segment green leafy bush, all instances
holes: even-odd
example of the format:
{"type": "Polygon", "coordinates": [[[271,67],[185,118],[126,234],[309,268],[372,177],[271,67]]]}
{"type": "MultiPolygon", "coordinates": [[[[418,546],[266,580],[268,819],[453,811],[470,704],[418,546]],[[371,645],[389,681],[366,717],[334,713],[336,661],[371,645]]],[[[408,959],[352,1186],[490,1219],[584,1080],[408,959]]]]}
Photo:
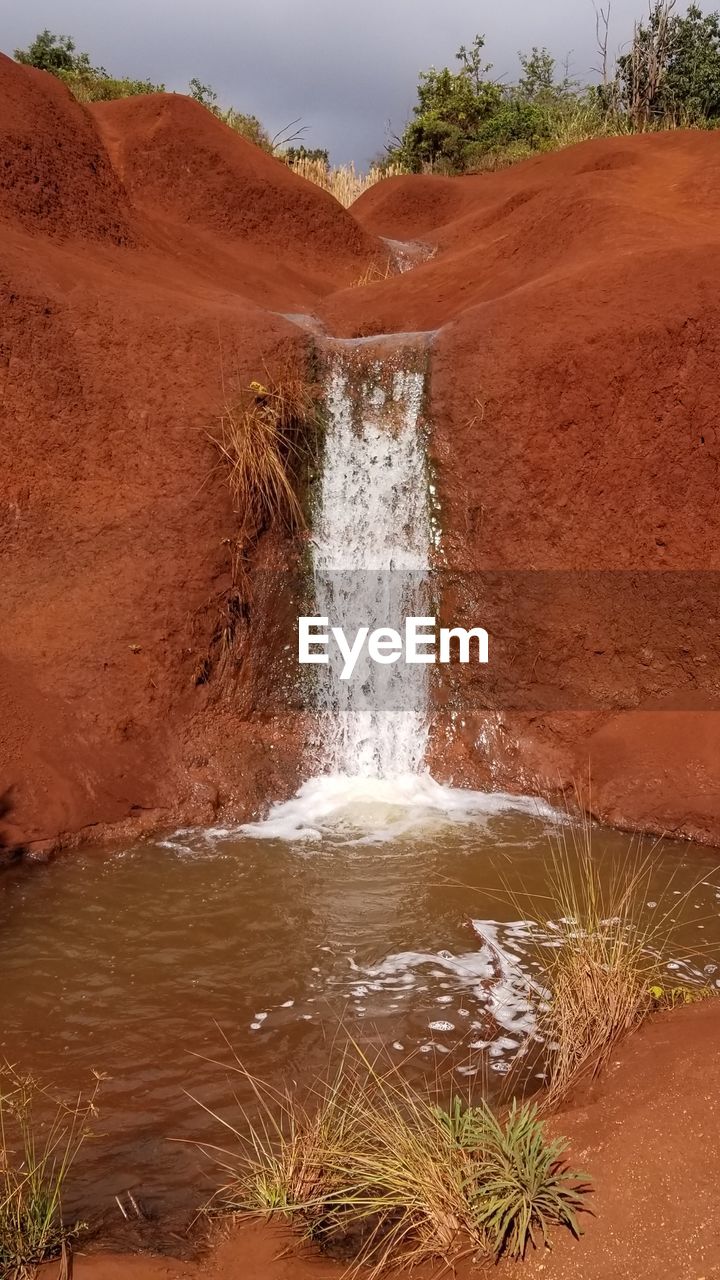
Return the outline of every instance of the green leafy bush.
{"type": "Polygon", "coordinates": [[[564,1158],[564,1140],[547,1141],[535,1105],[512,1103],[508,1115],[501,1121],[485,1101],[474,1107],[466,1107],[456,1098],[450,1113],[437,1112],[441,1122],[447,1125],[453,1143],[470,1157],[464,1170],[465,1191],[478,1233],[496,1260],[505,1255],[511,1258],[523,1258],[530,1244],[546,1243],[551,1225],[559,1224],[568,1227],[577,1238],[580,1234],[578,1215],[583,1208],[587,1187],[587,1176],[570,1170],[564,1158]]]}
{"type": "Polygon", "coordinates": [[[16,49],[14,55],[16,61],[56,75],[62,72],[93,72],[88,54],[84,52],[78,53],[72,37],[52,33],[46,28],[38,34],[26,50],[16,49]]]}
{"type": "Polygon", "coordinates": [[[470,47],[463,46],[457,51],[458,70],[431,68],[420,73],[412,119],[387,151],[390,158],[412,172],[460,173],[502,165],[535,153],[558,148],[587,138],[678,126],[715,127],[720,121],[720,13],[705,14],[693,3],[684,16],[674,12],[674,0],[653,0],[647,21],[636,23],[629,47],[612,68],[605,47],[603,83],[583,87],[566,74],[559,76],[552,53],[535,45],[529,54],[519,54],[521,73],[515,84],[504,84],[491,77],[492,65],[483,63],[484,37],[477,35],[470,47]]]}

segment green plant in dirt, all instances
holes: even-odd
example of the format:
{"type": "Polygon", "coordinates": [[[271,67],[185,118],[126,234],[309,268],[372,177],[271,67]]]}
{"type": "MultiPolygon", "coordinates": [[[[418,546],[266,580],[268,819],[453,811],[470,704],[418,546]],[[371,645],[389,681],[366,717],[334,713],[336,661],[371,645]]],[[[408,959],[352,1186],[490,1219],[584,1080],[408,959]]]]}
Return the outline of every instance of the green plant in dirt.
{"type": "Polygon", "coordinates": [[[353,1258],[352,1270],[368,1265],[374,1275],[389,1266],[409,1266],[436,1258],[447,1262],[470,1248],[493,1258],[523,1256],[529,1244],[540,1243],[553,1225],[562,1225],[579,1235],[578,1217],[589,1189],[586,1177],[568,1168],[560,1139],[548,1141],[534,1106],[512,1106],[507,1116],[496,1116],[486,1102],[470,1106],[455,1099],[447,1112],[437,1105],[435,1091],[413,1086],[397,1066],[370,1059],[353,1043],[342,1053],[335,1073],[314,1083],[304,1096],[257,1081],[234,1056],[229,1070],[240,1075],[253,1100],[252,1112],[241,1108],[239,1124],[221,1120],[231,1137],[231,1147],[201,1147],[219,1164],[225,1182],[209,1207],[229,1213],[283,1213],[308,1237],[323,1246],[342,1249],[353,1258]]]}
{"type": "Polygon", "coordinates": [[[89,1122],[96,1114],[95,1103],[100,1081],[98,1077],[90,1095],[66,1103],[32,1077],[22,1075],[13,1066],[0,1066],[0,1275],[11,1280],[25,1280],[43,1262],[66,1253],[72,1240],[82,1229],[82,1224],[65,1225],[62,1213],[62,1193],[70,1171],[83,1144],[89,1135],[89,1122]]]}
{"type": "Polygon", "coordinates": [[[272,140],[267,130],[257,116],[236,111],[232,106],[226,110],[218,109],[215,113],[227,126],[253,144],[270,153],[274,152],[272,140]]]}
{"type": "Polygon", "coordinates": [[[470,1204],[474,1204],[477,1226],[496,1260],[503,1255],[513,1258],[523,1258],[529,1244],[547,1243],[550,1226],[556,1224],[566,1225],[577,1238],[580,1234],[578,1216],[585,1206],[588,1177],[569,1169],[565,1160],[563,1139],[547,1141],[536,1106],[512,1101],[509,1112],[501,1121],[484,1100],[478,1106],[466,1106],[456,1097],[449,1112],[438,1109],[438,1118],[447,1126],[453,1143],[470,1156],[465,1171],[466,1191],[470,1204]]]}
{"type": "Polygon", "coordinates": [[[91,71],[74,70],[68,71],[63,70],[57,73],[79,102],[108,101],[137,96],[165,92],[165,84],[155,84],[148,80],[135,80],[127,78],[117,78],[91,71]]]}
{"type": "Polygon", "coordinates": [[[209,85],[203,84],[197,77],[193,77],[189,83],[189,96],[204,106],[214,111],[218,96],[214,89],[209,85]]]}
{"type": "Polygon", "coordinates": [[[613,65],[609,52],[610,6],[596,8],[601,84],[582,85],[566,74],[557,74],[555,59],[547,49],[534,47],[529,54],[520,54],[520,75],[514,84],[491,78],[492,65],[483,62],[484,36],[476,36],[471,46],[458,49],[458,70],[431,68],[420,73],[412,120],[387,149],[388,158],[414,172],[431,171],[454,173],[498,168],[537,153],[553,150],[590,138],[681,126],[714,127],[720,122],[720,13],[704,13],[697,4],[690,4],[685,14],[676,13],[676,0],[653,0],[646,21],[636,22],[629,47],[613,65]]]}
{"type": "Polygon", "coordinates": [[[275,524],[292,533],[304,527],[303,481],[316,447],[319,427],[318,393],[301,370],[289,368],[280,377],[266,375],[263,382],[255,381],[240,389],[228,400],[217,431],[209,434],[225,466],[235,509],[240,519],[239,543],[254,539],[261,532],[275,524]]]}
{"type": "Polygon", "coordinates": [[[567,75],[557,79],[555,60],[547,50],[534,47],[530,54],[519,54],[522,75],[516,85],[504,85],[490,77],[491,65],[483,63],[484,36],[477,35],[469,48],[463,45],[458,51],[459,71],[431,69],[420,73],[414,118],[389,150],[389,156],[415,172],[425,169],[455,172],[497,167],[551,146],[559,121],[571,110],[578,99],[577,86],[567,75]]]}
{"type": "Polygon", "coordinates": [[[475,138],[479,129],[489,120],[502,104],[503,94],[501,87],[488,77],[492,66],[483,62],[484,36],[478,34],[469,48],[461,46],[456,56],[461,68],[455,73],[446,67],[439,70],[433,67],[420,73],[417,92],[418,100],[413,110],[414,117],[391,152],[393,160],[413,172],[429,169],[446,168],[452,171],[463,171],[466,167],[466,148],[475,138]]]}

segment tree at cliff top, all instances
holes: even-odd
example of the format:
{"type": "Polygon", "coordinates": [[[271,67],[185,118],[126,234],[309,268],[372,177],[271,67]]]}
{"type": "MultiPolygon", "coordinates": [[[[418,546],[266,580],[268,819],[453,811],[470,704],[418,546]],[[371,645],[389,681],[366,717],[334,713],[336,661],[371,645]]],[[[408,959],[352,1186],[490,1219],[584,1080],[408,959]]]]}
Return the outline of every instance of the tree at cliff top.
{"type": "Polygon", "coordinates": [[[462,172],[473,167],[486,154],[519,145],[537,150],[549,136],[549,114],[573,92],[574,87],[567,77],[556,81],[555,60],[547,50],[534,47],[530,55],[520,55],[522,77],[515,86],[505,86],[489,75],[493,67],[483,61],[485,37],[477,34],[470,46],[461,46],[456,55],[460,67],[455,73],[447,67],[420,72],[417,103],[413,109],[413,117],[390,154],[412,171],[462,172]]]}
{"type": "Polygon", "coordinates": [[[547,49],[534,47],[529,55],[520,54],[521,75],[515,84],[505,84],[491,76],[492,66],[482,58],[486,40],[480,35],[457,51],[458,70],[431,68],[420,73],[413,117],[388,151],[390,158],[413,171],[460,173],[501,164],[589,137],[683,124],[705,127],[720,122],[720,14],[705,14],[693,3],[683,17],[674,12],[676,0],[653,0],[647,20],[636,24],[628,52],[619,57],[614,68],[607,66],[607,28],[609,9],[598,13],[598,35],[605,21],[605,39],[599,43],[605,74],[601,86],[581,86],[567,75],[557,76],[555,60],[547,49]]]}
{"type": "Polygon", "coordinates": [[[616,80],[619,101],[637,129],[643,129],[657,121],[675,125],[706,125],[720,120],[720,15],[716,12],[705,15],[697,5],[691,3],[684,17],[675,13],[675,0],[656,0],[645,23],[636,24],[631,48],[618,59],[616,80]]]}
{"type": "MultiPolygon", "coordinates": [[[[17,61],[57,75],[62,72],[93,72],[88,53],[84,52],[76,53],[76,45],[70,36],[52,34],[48,29],[44,29],[35,38],[26,50],[15,49],[14,56],[17,61]]],[[[97,74],[103,73],[100,68],[97,74]]]]}

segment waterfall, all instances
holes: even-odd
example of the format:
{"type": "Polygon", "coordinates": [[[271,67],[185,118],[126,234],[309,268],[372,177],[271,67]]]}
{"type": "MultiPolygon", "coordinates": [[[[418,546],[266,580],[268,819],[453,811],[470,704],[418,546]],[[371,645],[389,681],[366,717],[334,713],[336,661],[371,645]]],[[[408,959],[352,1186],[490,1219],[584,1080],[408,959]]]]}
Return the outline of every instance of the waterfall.
{"type": "MultiPolygon", "coordinates": [[[[339,352],[331,360],[327,385],[327,425],[323,473],[314,521],[313,570],[317,613],[354,636],[359,626],[392,627],[402,634],[406,616],[424,616],[428,611],[431,531],[425,458],[421,429],[425,372],[417,351],[399,349],[390,367],[376,359],[361,361],[356,347],[346,354],[339,352]]],[[[428,667],[407,665],[402,660],[382,666],[364,657],[348,682],[340,679],[343,660],[337,649],[330,651],[330,666],[320,669],[317,683],[321,761],[328,772],[355,777],[390,779],[418,773],[423,763],[428,730],[428,667]]]]}
{"type": "MultiPolygon", "coordinates": [[[[402,634],[406,617],[433,616],[430,564],[433,535],[422,420],[428,335],[406,334],[368,340],[334,340],[327,359],[326,384],[327,421],[322,474],[312,519],[312,564],[315,614],[352,637],[359,627],[388,627],[402,634]]],[[[240,833],[268,839],[401,840],[459,823],[477,824],[507,810],[554,817],[549,807],[529,798],[462,790],[437,783],[425,767],[430,695],[428,667],[397,662],[380,665],[365,656],[348,681],[341,680],[342,657],[328,646],[329,665],[313,665],[317,732],[308,755],[314,771],[292,799],[274,805],[264,821],[242,825],[240,833]]]]}

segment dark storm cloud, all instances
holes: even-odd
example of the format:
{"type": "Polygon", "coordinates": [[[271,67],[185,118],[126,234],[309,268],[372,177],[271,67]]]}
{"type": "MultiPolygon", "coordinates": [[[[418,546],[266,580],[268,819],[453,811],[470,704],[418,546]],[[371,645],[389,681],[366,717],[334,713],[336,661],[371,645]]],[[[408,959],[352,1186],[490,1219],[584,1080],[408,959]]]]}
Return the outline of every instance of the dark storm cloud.
{"type": "MultiPolygon", "coordinates": [[[[214,86],[221,102],[258,115],[273,132],[299,115],[310,127],[305,139],[308,145],[329,146],[336,163],[352,159],[363,165],[384,145],[387,121],[399,132],[411,112],[418,70],[433,65],[452,65],[456,48],[479,31],[486,33],[488,59],[494,63],[496,74],[512,79],[517,73],[517,50],[545,44],[562,60],[569,54],[573,73],[584,80],[597,60],[592,0],[550,0],[543,6],[532,0],[508,0],[482,5],[473,0],[270,0],[250,5],[242,0],[128,0],[119,4],[114,0],[0,0],[4,50],[26,45],[42,27],[73,35],[78,46],[115,74],[164,81],[168,88],[184,91],[191,76],[214,86]]],[[[646,0],[612,0],[612,46],[617,49],[631,34],[633,18],[646,10],[646,0]]]]}

